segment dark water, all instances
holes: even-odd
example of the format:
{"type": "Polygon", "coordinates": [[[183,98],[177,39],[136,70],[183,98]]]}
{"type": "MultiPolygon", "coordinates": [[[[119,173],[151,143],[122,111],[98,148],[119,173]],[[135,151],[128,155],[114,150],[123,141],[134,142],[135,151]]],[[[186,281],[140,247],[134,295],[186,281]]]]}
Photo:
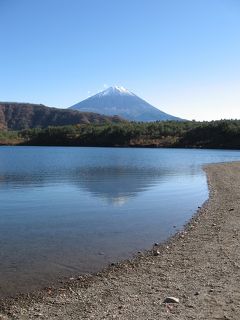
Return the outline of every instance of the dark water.
{"type": "Polygon", "coordinates": [[[60,277],[87,272],[97,271],[110,262],[129,257],[139,250],[150,248],[152,243],[165,240],[185,223],[202,203],[207,199],[208,193],[205,175],[201,168],[202,164],[217,162],[240,160],[240,152],[236,151],[165,149],[62,148],[34,147],[0,147],[0,296],[37,289],[47,285],[60,277]]]}

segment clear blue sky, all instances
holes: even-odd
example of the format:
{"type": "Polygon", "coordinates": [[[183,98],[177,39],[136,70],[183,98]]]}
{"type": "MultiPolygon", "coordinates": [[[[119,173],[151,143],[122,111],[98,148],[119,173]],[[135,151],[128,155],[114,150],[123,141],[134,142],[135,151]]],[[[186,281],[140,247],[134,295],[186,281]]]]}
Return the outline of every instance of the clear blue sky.
{"type": "Polygon", "coordinates": [[[204,120],[226,118],[240,118],[240,0],[234,0],[83,0],[0,0],[0,101],[17,101],[41,103],[51,106],[68,107],[97,92],[103,90],[106,85],[122,85],[166,112],[189,119],[204,120]]]}

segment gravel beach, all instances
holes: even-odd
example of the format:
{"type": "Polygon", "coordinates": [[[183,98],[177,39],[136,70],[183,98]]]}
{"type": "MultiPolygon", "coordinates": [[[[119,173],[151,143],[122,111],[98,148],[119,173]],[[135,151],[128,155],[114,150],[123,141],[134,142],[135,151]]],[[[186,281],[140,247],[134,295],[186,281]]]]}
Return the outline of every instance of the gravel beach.
{"type": "Polygon", "coordinates": [[[11,300],[1,302],[0,319],[60,319],[64,320],[73,319],[106,319],[143,320],[167,319],[171,320],[180,319],[223,319],[240,320],[240,314],[240,162],[209,165],[204,169],[207,173],[210,192],[209,200],[202,206],[183,231],[159,246],[155,245],[151,251],[140,254],[132,260],[113,265],[98,274],[71,279],[61,288],[55,289],[49,288],[38,294],[21,297],[11,300]]]}

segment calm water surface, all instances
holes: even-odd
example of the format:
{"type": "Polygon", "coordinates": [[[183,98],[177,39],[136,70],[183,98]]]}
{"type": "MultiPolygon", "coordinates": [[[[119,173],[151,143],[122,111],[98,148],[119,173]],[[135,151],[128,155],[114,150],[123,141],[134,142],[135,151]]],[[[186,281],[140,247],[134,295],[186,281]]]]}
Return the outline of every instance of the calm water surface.
{"type": "Polygon", "coordinates": [[[240,160],[240,151],[163,149],[95,148],[8,147],[0,147],[0,296],[37,289],[47,285],[60,277],[99,270],[108,263],[132,256],[137,251],[151,247],[152,243],[165,240],[184,224],[207,198],[208,194],[206,178],[201,166],[208,163],[240,160]]]}

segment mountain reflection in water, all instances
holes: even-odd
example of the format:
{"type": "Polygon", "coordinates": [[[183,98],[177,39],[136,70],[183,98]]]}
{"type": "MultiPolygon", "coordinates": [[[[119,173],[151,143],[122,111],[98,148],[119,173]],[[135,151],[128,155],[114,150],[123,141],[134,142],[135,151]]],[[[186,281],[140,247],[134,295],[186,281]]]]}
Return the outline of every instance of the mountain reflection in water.
{"type": "Polygon", "coordinates": [[[164,177],[170,173],[166,170],[153,168],[145,169],[147,168],[122,167],[121,166],[108,168],[104,167],[87,168],[79,168],[72,170],[67,170],[62,172],[61,175],[57,175],[53,172],[49,172],[45,175],[36,172],[23,174],[19,173],[14,173],[0,176],[0,189],[4,184],[6,188],[41,188],[47,185],[62,184],[69,184],[75,186],[80,189],[91,193],[93,197],[98,197],[111,204],[120,206],[127,202],[130,199],[135,197],[140,193],[145,191],[164,180],[164,177]]]}

